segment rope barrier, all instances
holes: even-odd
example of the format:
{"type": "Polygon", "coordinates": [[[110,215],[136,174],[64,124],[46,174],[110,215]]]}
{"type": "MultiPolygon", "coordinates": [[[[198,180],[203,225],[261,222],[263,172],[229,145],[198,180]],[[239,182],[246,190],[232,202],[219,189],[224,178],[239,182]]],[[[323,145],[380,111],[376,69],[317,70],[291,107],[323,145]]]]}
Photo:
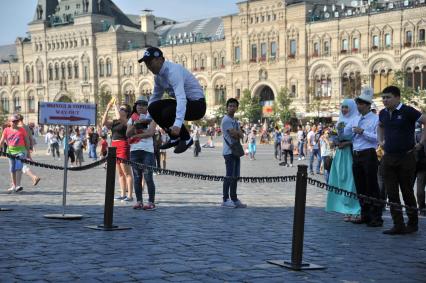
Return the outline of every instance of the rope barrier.
{"type": "Polygon", "coordinates": [[[139,163],[121,158],[116,159],[122,162],[133,167],[137,167],[142,170],[146,170],[150,171],[164,175],[175,176],[175,177],[191,179],[210,181],[218,182],[222,182],[226,179],[235,179],[240,182],[247,183],[271,183],[296,182],[296,176],[283,176],[261,177],[240,177],[222,176],[201,174],[195,173],[191,173],[179,171],[164,169],[139,163]]]}
{"type": "MultiPolygon", "coordinates": [[[[12,155],[2,151],[0,151],[0,156],[4,156],[9,158],[16,159],[20,160],[23,163],[33,166],[38,167],[55,170],[64,170],[64,168],[65,167],[48,164],[46,164],[23,158],[20,158],[14,155],[12,155]]],[[[83,166],[77,167],[71,167],[66,170],[73,171],[82,171],[94,168],[106,162],[108,158],[103,158],[97,161],[83,166]]]]}
{"type": "MultiPolygon", "coordinates": [[[[222,182],[227,179],[236,180],[243,183],[277,183],[294,182],[298,179],[295,175],[287,176],[255,177],[241,177],[223,176],[194,173],[165,169],[136,162],[116,157],[116,159],[132,167],[137,167],[142,170],[147,170],[164,175],[174,176],[180,178],[200,180],[207,181],[222,182]]],[[[367,204],[371,204],[378,207],[390,206],[394,210],[400,211],[404,208],[418,213],[419,208],[403,205],[398,203],[388,202],[384,200],[352,192],[332,186],[312,178],[307,178],[308,183],[318,188],[354,199],[359,200],[367,204]]],[[[26,164],[33,166],[55,170],[64,170],[64,167],[36,162],[32,160],[20,158],[2,151],[0,151],[0,156],[4,156],[10,158],[17,159],[26,164]]],[[[104,158],[84,166],[67,168],[71,171],[82,171],[91,169],[107,162],[108,156],[104,158]]]]}
{"type": "Polygon", "coordinates": [[[339,195],[343,195],[346,197],[354,199],[359,200],[367,204],[371,204],[378,207],[383,207],[386,205],[390,206],[393,209],[397,211],[401,211],[404,207],[407,211],[410,210],[418,213],[419,209],[416,207],[412,207],[400,204],[400,203],[387,202],[385,200],[372,197],[361,194],[353,193],[355,192],[350,192],[346,190],[332,186],[312,178],[308,178],[308,183],[319,188],[339,195]]]}

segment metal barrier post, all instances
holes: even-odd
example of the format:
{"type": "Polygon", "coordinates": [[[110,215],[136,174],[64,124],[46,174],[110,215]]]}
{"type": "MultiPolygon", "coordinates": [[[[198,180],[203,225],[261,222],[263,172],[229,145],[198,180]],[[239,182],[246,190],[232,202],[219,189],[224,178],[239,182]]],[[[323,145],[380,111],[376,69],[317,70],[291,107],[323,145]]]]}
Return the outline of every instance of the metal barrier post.
{"type": "Polygon", "coordinates": [[[69,143],[68,145],[69,130],[69,126],[67,125],[65,126],[64,149],[64,166],[63,187],[63,191],[62,210],[62,214],[52,214],[44,215],[45,218],[52,219],[76,220],[80,220],[83,216],[82,215],[72,214],[67,214],[65,213],[66,207],[67,185],[68,167],[68,151],[69,143]]]}
{"type": "Polygon", "coordinates": [[[104,215],[104,221],[102,225],[87,226],[87,228],[106,231],[123,230],[132,229],[128,227],[121,227],[113,225],[114,196],[115,185],[116,167],[116,147],[108,147],[107,165],[106,188],[105,196],[104,215]]]}
{"type": "Polygon", "coordinates": [[[308,166],[304,165],[299,165],[297,174],[296,191],[294,213],[293,231],[292,246],[292,250],[291,261],[277,260],[269,260],[266,262],[276,265],[288,268],[294,270],[298,271],[305,270],[324,269],[326,268],[315,264],[303,263],[302,259],[303,255],[304,228],[305,218],[306,197],[307,189],[307,180],[308,174],[307,172],[308,166]]]}

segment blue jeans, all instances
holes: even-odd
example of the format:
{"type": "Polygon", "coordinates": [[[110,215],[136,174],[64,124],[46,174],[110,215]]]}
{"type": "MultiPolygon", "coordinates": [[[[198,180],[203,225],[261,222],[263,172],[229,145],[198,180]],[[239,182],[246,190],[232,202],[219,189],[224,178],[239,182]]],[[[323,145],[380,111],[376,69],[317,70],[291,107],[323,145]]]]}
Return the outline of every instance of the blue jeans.
{"type": "MultiPolygon", "coordinates": [[[[226,168],[226,176],[240,177],[240,158],[236,157],[231,154],[229,155],[224,155],[225,162],[226,168]]],[[[230,197],[232,201],[236,201],[238,200],[237,195],[237,180],[225,179],[223,185],[223,200],[226,201],[230,197]]]]}
{"type": "MultiPolygon", "coordinates": [[[[329,174],[330,172],[324,168],[324,177],[327,184],[328,184],[329,174]]],[[[323,163],[324,165],[325,163],[325,158],[328,156],[323,156],[321,159],[323,163]]],[[[324,166],[325,168],[325,165],[324,166]]]]}
{"type": "Polygon", "coordinates": [[[298,157],[303,157],[301,156],[305,157],[304,150],[304,141],[299,141],[298,144],[298,157]]]}
{"type": "Polygon", "coordinates": [[[92,158],[96,160],[97,159],[97,155],[96,151],[97,145],[95,144],[89,144],[89,158],[92,158]]]}
{"type": "MultiPolygon", "coordinates": [[[[142,193],[142,182],[143,178],[144,178],[148,188],[149,202],[154,203],[155,199],[155,185],[153,179],[153,174],[152,170],[144,170],[134,166],[132,166],[133,175],[133,179],[136,197],[138,202],[143,202],[142,193]]],[[[155,166],[155,160],[154,153],[148,152],[142,150],[130,151],[130,161],[150,166],[155,166]]]]}
{"type": "Polygon", "coordinates": [[[313,149],[311,152],[310,156],[309,169],[310,172],[313,172],[313,166],[315,155],[317,159],[316,173],[318,174],[320,173],[321,157],[319,149],[313,149]]]}

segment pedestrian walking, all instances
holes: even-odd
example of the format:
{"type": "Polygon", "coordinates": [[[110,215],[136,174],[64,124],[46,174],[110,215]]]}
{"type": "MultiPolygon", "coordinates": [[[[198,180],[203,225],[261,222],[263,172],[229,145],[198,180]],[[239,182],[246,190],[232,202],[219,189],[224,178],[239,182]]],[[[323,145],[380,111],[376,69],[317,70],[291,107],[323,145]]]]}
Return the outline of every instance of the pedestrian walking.
{"type": "Polygon", "coordinates": [[[326,129],[320,139],[320,148],[322,163],[324,167],[324,178],[326,182],[327,184],[329,180],[329,175],[333,158],[333,155],[332,144],[329,138],[329,129],[326,129]]]}
{"type": "Polygon", "coordinates": [[[15,114],[10,116],[9,121],[11,126],[5,128],[0,139],[0,144],[7,143],[7,149],[6,153],[10,154],[14,157],[9,157],[10,175],[11,175],[12,187],[8,189],[8,193],[19,192],[23,191],[23,187],[21,185],[21,179],[22,175],[23,163],[21,160],[26,158],[26,153],[28,150],[30,145],[27,133],[24,128],[18,126],[19,122],[19,117],[15,114]]]}
{"type": "Polygon", "coordinates": [[[293,139],[290,134],[290,128],[285,128],[285,132],[282,138],[281,145],[282,151],[283,149],[284,158],[284,162],[280,163],[281,166],[293,167],[293,152],[294,150],[293,139]],[[289,156],[290,163],[288,163],[288,158],[289,156]]]}
{"type": "Polygon", "coordinates": [[[298,151],[298,159],[299,161],[305,159],[305,155],[304,150],[306,139],[306,133],[303,129],[303,126],[301,125],[298,126],[297,136],[297,140],[298,144],[297,143],[298,151]]]}
{"type": "Polygon", "coordinates": [[[316,157],[317,161],[316,172],[316,174],[320,174],[321,158],[319,143],[321,133],[315,125],[311,127],[310,131],[307,136],[308,145],[308,149],[310,156],[309,164],[309,168],[310,174],[314,174],[313,164],[316,157]]]}
{"type": "Polygon", "coordinates": [[[257,132],[255,128],[253,127],[250,134],[249,133],[248,140],[248,151],[249,159],[251,160],[255,160],[256,148],[256,140],[257,132]]]}
{"type": "Polygon", "coordinates": [[[90,127],[88,131],[88,135],[89,151],[89,158],[92,158],[95,162],[97,159],[97,148],[99,141],[99,135],[95,129],[94,127],[90,127]]]}
{"type": "Polygon", "coordinates": [[[281,146],[282,136],[283,136],[281,131],[280,131],[278,126],[275,126],[273,137],[274,139],[274,158],[280,161],[281,161],[282,157],[282,150],[281,146]]]}
{"type": "MultiPolygon", "coordinates": [[[[426,139],[426,132],[423,133],[419,143],[415,144],[415,123],[418,121],[424,125],[426,122],[426,116],[412,107],[401,103],[401,97],[400,88],[393,86],[388,86],[382,92],[382,97],[385,108],[379,113],[379,123],[378,134],[379,144],[383,146],[385,152],[382,161],[383,171],[386,191],[390,202],[400,204],[400,199],[399,195],[400,189],[406,206],[418,208],[413,190],[415,178],[416,163],[415,156],[415,149],[420,150],[425,143],[426,139]]],[[[417,211],[409,209],[406,210],[408,218],[407,226],[405,225],[402,210],[392,204],[390,208],[394,226],[390,229],[386,230],[382,233],[391,235],[412,233],[418,231],[418,215],[417,211]]]]}

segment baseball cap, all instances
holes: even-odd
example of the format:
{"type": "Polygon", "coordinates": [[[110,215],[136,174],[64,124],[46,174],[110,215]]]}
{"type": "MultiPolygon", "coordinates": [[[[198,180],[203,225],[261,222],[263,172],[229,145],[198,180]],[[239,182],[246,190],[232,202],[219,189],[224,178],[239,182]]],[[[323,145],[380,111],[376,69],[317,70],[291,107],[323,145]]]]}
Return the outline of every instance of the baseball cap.
{"type": "Polygon", "coordinates": [[[145,62],[149,62],[151,60],[155,58],[158,58],[163,57],[163,53],[162,52],[159,48],[155,47],[150,47],[145,50],[143,57],[138,60],[139,63],[145,62]]]}
{"type": "Polygon", "coordinates": [[[10,121],[14,122],[15,121],[19,121],[20,119],[20,117],[16,114],[12,114],[10,117],[10,121]]]}

